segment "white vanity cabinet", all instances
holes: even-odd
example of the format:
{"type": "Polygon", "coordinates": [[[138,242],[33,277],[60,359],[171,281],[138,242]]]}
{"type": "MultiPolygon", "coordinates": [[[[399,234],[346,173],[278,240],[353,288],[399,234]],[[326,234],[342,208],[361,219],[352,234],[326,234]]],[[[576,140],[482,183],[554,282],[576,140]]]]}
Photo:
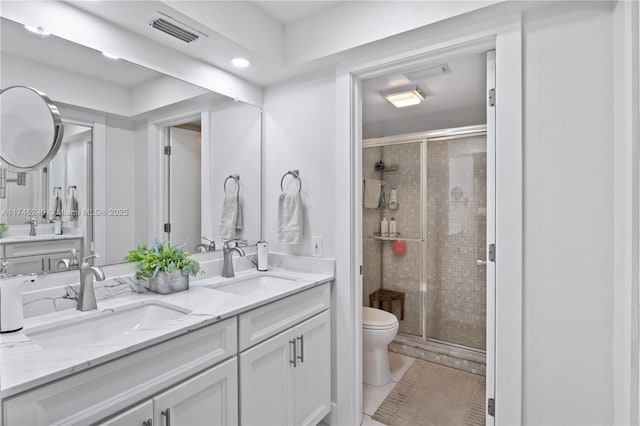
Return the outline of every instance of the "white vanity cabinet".
{"type": "Polygon", "coordinates": [[[330,333],[329,284],[325,284],[241,315],[239,332],[241,348],[262,336],[264,340],[240,353],[240,421],[243,426],[266,425],[316,425],[330,410],[330,333]]]}
{"type": "Polygon", "coordinates": [[[128,355],[83,371],[3,400],[3,425],[26,425],[30,426],[56,424],[77,426],[98,423],[140,425],[149,418],[144,408],[149,401],[153,401],[153,425],[163,425],[160,411],[173,407],[175,413],[173,425],[186,424],[179,422],[189,404],[201,409],[195,412],[204,415],[199,424],[211,424],[214,416],[229,420],[227,424],[237,424],[237,318],[234,317],[193,331],[128,355]],[[140,419],[147,417],[141,423],[129,422],[141,414],[140,419]],[[121,423],[118,417],[110,418],[123,411],[121,423]],[[129,409],[138,402],[144,405],[129,409]],[[222,413],[215,413],[220,408],[222,413]]]}
{"type": "Polygon", "coordinates": [[[102,426],[151,426],[155,425],[178,426],[207,425],[211,426],[234,425],[238,424],[237,383],[237,357],[227,361],[177,385],[121,414],[100,424],[102,426]]]}

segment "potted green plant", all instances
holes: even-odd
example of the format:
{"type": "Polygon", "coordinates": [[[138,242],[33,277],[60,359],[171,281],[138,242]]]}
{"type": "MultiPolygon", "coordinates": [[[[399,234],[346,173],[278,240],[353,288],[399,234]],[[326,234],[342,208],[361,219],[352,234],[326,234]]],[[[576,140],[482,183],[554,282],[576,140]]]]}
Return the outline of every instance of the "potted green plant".
{"type": "Polygon", "coordinates": [[[199,262],[183,249],[182,245],[170,245],[165,242],[157,242],[150,248],[145,244],[139,245],[136,249],[129,251],[123,262],[138,262],[136,269],[136,279],[143,281],[143,285],[153,292],[161,294],[167,294],[189,289],[189,276],[196,276],[200,269],[199,262]],[[144,281],[148,283],[148,286],[144,285],[144,281]]]}
{"type": "Polygon", "coordinates": [[[9,228],[8,224],[1,222],[0,223],[0,238],[2,238],[3,233],[7,231],[9,228]]]}

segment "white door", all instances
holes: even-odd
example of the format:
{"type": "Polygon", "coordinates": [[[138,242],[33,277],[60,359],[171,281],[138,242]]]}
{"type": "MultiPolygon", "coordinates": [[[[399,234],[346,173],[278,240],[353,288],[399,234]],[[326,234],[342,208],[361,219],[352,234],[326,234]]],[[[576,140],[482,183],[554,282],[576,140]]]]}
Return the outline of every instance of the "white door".
{"type": "Polygon", "coordinates": [[[295,413],[294,418],[295,425],[317,425],[330,410],[330,379],[331,375],[330,346],[330,311],[325,311],[295,327],[294,332],[297,345],[297,365],[294,369],[294,387],[295,391],[294,406],[295,413]]]}
{"type": "Polygon", "coordinates": [[[237,358],[234,358],[208,370],[176,386],[154,398],[154,425],[161,426],[203,426],[234,425],[238,424],[237,358]]]}
{"type": "Polygon", "coordinates": [[[153,400],[149,400],[107,421],[99,424],[101,426],[153,426],[153,400]]]}
{"type": "Polygon", "coordinates": [[[170,144],[171,148],[170,161],[170,168],[169,217],[168,221],[171,225],[170,240],[172,244],[185,244],[185,251],[193,252],[195,245],[200,244],[201,238],[201,132],[172,127],[170,131],[170,144]]]}
{"type": "MultiPolygon", "coordinates": [[[[495,339],[496,285],[495,287],[496,271],[495,263],[487,257],[486,262],[486,350],[486,394],[487,404],[485,413],[487,426],[495,425],[495,417],[489,414],[489,401],[493,401],[495,397],[495,339]]],[[[495,210],[496,198],[496,137],[495,126],[496,120],[495,107],[491,106],[490,98],[488,99],[487,112],[487,210],[486,233],[487,253],[490,253],[489,247],[496,242],[496,214],[495,210]]],[[[487,94],[495,87],[495,51],[488,51],[487,56],[487,94]]]]}
{"type": "Polygon", "coordinates": [[[295,336],[292,328],[240,354],[240,419],[243,426],[289,425],[293,424],[293,371],[295,336]]]}

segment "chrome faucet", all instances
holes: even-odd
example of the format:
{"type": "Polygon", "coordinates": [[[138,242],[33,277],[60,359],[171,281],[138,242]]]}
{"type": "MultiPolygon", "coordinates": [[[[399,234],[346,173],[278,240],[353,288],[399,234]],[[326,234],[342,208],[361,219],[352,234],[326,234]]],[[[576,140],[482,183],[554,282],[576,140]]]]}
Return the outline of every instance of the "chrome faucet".
{"type": "Polygon", "coordinates": [[[76,309],[82,311],[97,309],[93,280],[94,276],[97,281],[103,281],[105,278],[104,272],[99,267],[91,266],[87,260],[94,258],[99,258],[99,254],[94,254],[83,258],[80,267],[80,289],[79,289],[77,305],[76,309]]]}
{"type": "Polygon", "coordinates": [[[70,249],[71,257],[68,259],[62,259],[58,262],[57,267],[57,271],[64,271],[75,270],[79,269],[80,264],[77,255],[77,249],[70,249]]]}
{"type": "Polygon", "coordinates": [[[247,242],[243,240],[237,239],[231,239],[233,240],[226,241],[223,245],[223,264],[222,277],[226,278],[230,278],[235,276],[232,260],[233,256],[233,252],[237,252],[241,256],[245,256],[245,252],[238,245],[242,245],[246,246],[247,242]],[[230,245],[231,243],[236,243],[232,248],[230,245]]]}
{"type": "Polygon", "coordinates": [[[31,218],[24,223],[30,225],[30,236],[36,236],[36,226],[37,226],[35,218],[31,218]]]}
{"type": "Polygon", "coordinates": [[[209,244],[203,243],[196,245],[194,249],[196,250],[200,249],[200,252],[206,252],[215,251],[216,249],[216,245],[214,240],[204,236],[203,235],[201,239],[209,241],[209,244]]]}
{"type": "Polygon", "coordinates": [[[7,278],[8,276],[8,275],[7,271],[10,264],[8,261],[3,261],[0,265],[0,278],[7,278]]]}

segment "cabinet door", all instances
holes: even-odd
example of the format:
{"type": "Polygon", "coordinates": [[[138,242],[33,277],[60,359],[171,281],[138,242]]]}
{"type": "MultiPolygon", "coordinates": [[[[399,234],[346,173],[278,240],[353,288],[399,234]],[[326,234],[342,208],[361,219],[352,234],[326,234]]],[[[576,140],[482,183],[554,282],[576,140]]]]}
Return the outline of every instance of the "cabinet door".
{"type": "Polygon", "coordinates": [[[176,386],[154,398],[154,425],[161,426],[197,426],[238,425],[238,406],[237,357],[234,358],[208,370],[176,386]]]}
{"type": "Polygon", "coordinates": [[[41,274],[46,271],[45,260],[45,256],[25,256],[21,257],[15,257],[6,259],[9,263],[7,271],[10,274],[28,274],[32,273],[41,274]]]}
{"type": "Polygon", "coordinates": [[[139,405],[105,422],[98,424],[101,426],[153,426],[153,400],[149,400],[139,405]]]}
{"type": "Polygon", "coordinates": [[[240,416],[241,422],[244,426],[289,425],[293,424],[293,363],[294,339],[293,330],[289,329],[267,340],[240,354],[240,403],[241,411],[240,416]]]}
{"type": "Polygon", "coordinates": [[[295,392],[295,425],[317,425],[325,415],[329,413],[330,407],[331,354],[330,349],[330,311],[325,311],[302,323],[294,328],[294,333],[298,347],[296,352],[298,356],[297,366],[294,370],[295,392]]]}

